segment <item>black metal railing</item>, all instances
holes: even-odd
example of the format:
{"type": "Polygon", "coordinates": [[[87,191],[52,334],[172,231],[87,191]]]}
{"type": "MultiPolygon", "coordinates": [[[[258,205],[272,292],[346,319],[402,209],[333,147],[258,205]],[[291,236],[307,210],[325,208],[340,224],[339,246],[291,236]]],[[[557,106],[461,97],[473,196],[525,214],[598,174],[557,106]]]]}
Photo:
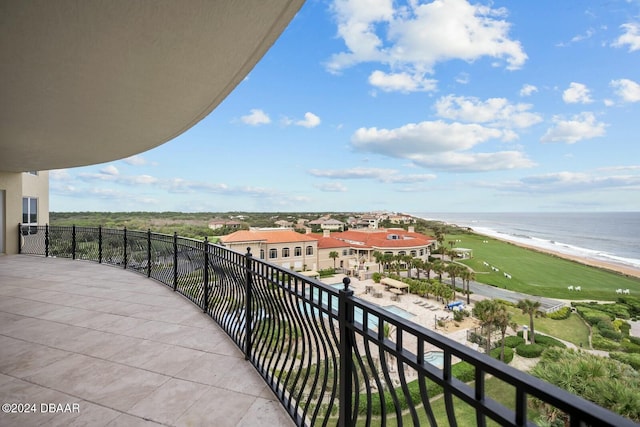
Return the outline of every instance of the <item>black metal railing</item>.
{"type": "Polygon", "coordinates": [[[381,426],[392,425],[502,425],[521,426],[547,423],[549,413],[564,426],[634,426],[634,422],[518,370],[391,312],[355,297],[346,277],[343,283],[332,286],[255,258],[249,251],[245,254],[203,241],[147,232],[86,227],[31,227],[28,234],[19,225],[20,253],[89,260],[133,270],[163,283],[191,300],[218,323],[244,353],[276,395],[297,425],[381,426]]]}

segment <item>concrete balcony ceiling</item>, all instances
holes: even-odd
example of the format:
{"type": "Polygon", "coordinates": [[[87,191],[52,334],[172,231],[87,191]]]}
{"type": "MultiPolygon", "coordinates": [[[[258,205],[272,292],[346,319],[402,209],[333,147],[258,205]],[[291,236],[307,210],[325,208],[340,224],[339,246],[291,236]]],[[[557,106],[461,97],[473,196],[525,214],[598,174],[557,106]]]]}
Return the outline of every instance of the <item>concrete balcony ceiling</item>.
{"type": "Polygon", "coordinates": [[[46,170],[100,163],[130,156],[155,147],[176,137],[208,115],[245,77],[275,41],[302,5],[304,0],[198,0],[182,1],[78,0],[34,1],[9,0],[0,2],[0,152],[0,170],[11,171],[46,170]]]}

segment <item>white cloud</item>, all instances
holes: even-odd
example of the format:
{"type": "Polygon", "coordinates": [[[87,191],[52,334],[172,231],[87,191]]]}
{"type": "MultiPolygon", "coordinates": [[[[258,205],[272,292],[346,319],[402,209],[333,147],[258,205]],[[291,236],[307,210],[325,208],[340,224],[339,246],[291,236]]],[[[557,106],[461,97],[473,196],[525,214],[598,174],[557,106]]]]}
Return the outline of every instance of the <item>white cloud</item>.
{"type": "Polygon", "coordinates": [[[574,43],[579,42],[583,40],[589,39],[595,34],[595,30],[591,28],[584,33],[585,34],[581,34],[574,36],[571,40],[571,42],[574,43]]]}
{"type": "Polygon", "coordinates": [[[249,115],[241,116],[241,121],[246,124],[253,126],[256,126],[264,124],[268,124],[272,121],[267,114],[263,110],[259,109],[251,109],[249,115]]]}
{"type": "Polygon", "coordinates": [[[303,126],[303,127],[312,128],[318,126],[321,122],[320,118],[316,115],[310,112],[306,112],[304,116],[304,120],[300,120],[296,122],[296,125],[303,126]]]}
{"type": "Polygon", "coordinates": [[[427,73],[433,73],[434,66],[440,62],[456,59],[472,62],[486,56],[505,62],[507,69],[520,69],[528,58],[520,43],[509,38],[510,24],[505,20],[506,10],[477,4],[471,4],[465,0],[438,0],[423,4],[416,2],[394,9],[392,0],[374,2],[362,0],[335,0],[333,7],[338,27],[338,34],[346,43],[346,51],[333,55],[327,65],[328,71],[335,72],[362,62],[377,62],[389,65],[391,71],[369,78],[390,90],[397,86],[406,91],[411,82],[405,76],[419,76],[416,81],[425,83],[423,76],[427,73]],[[396,81],[401,76],[401,82],[396,81]]]}
{"type": "Polygon", "coordinates": [[[529,168],[535,166],[535,163],[526,157],[523,152],[515,151],[499,151],[501,152],[485,153],[455,152],[450,152],[421,156],[413,160],[416,164],[425,167],[453,172],[482,172],[503,170],[529,168]]]}
{"type": "Polygon", "coordinates": [[[369,83],[373,86],[387,92],[397,91],[405,93],[420,91],[432,91],[436,90],[437,80],[427,78],[422,74],[410,74],[406,72],[394,73],[386,73],[376,69],[369,77],[369,83]]]}
{"type": "Polygon", "coordinates": [[[585,104],[593,102],[590,96],[590,91],[585,85],[580,83],[573,82],[569,85],[571,86],[563,92],[563,99],[565,103],[580,103],[585,104]]]}
{"type": "Polygon", "coordinates": [[[343,183],[335,182],[331,182],[329,183],[319,184],[315,184],[314,187],[324,192],[344,192],[348,191],[347,187],[342,184],[343,183]]]}
{"type": "Polygon", "coordinates": [[[146,165],[148,161],[141,156],[139,155],[135,155],[130,157],[123,159],[124,162],[131,165],[138,166],[146,165]]]}
{"type": "Polygon", "coordinates": [[[531,167],[534,163],[525,157],[523,153],[516,151],[504,151],[493,153],[475,153],[467,151],[480,144],[492,139],[513,139],[513,131],[496,129],[475,124],[447,123],[440,121],[427,121],[416,124],[408,124],[399,128],[393,129],[361,128],[354,133],[351,139],[352,146],[357,150],[376,153],[395,158],[407,159],[417,166],[446,170],[465,171],[477,171],[496,170],[531,167]]]}
{"type": "Polygon", "coordinates": [[[626,23],[620,26],[624,33],[611,45],[617,47],[623,47],[628,46],[628,51],[631,52],[638,50],[640,50],[640,23],[626,23]]]}
{"type": "Polygon", "coordinates": [[[615,92],[620,98],[626,102],[640,102],[640,84],[632,80],[626,79],[620,79],[616,80],[612,80],[609,85],[614,88],[615,92]]]}
{"type": "Polygon", "coordinates": [[[463,72],[461,73],[460,73],[456,76],[455,81],[460,84],[465,84],[465,85],[470,83],[471,79],[468,73],[463,72]]]}
{"type": "Polygon", "coordinates": [[[112,176],[116,176],[119,175],[119,170],[113,165],[109,165],[99,171],[101,172],[99,173],[112,176]]]}
{"type": "Polygon", "coordinates": [[[529,104],[511,104],[506,98],[492,98],[482,101],[474,97],[468,97],[448,95],[439,99],[435,105],[438,116],[445,118],[467,122],[486,123],[493,126],[524,128],[529,127],[542,121],[542,117],[539,114],[528,112],[533,107],[529,104]]]}
{"type": "Polygon", "coordinates": [[[605,134],[606,123],[596,121],[595,114],[588,112],[584,112],[568,120],[564,120],[559,116],[553,117],[554,126],[548,130],[541,139],[541,142],[564,142],[572,144],[584,139],[589,139],[606,135],[605,134]]]}
{"type": "Polygon", "coordinates": [[[68,181],[72,179],[72,176],[69,174],[68,169],[59,169],[57,170],[53,170],[49,171],[49,176],[50,180],[55,181],[68,181]]]}
{"type": "Polygon", "coordinates": [[[395,129],[359,128],[352,136],[351,141],[353,146],[358,150],[386,155],[393,157],[410,159],[416,155],[429,154],[458,150],[467,150],[482,142],[502,137],[504,133],[500,130],[486,127],[475,124],[447,123],[440,121],[426,121],[415,124],[408,124],[395,129]]]}
{"type": "Polygon", "coordinates": [[[313,169],[308,171],[313,176],[331,179],[372,179],[384,183],[412,183],[430,181],[437,177],[432,174],[419,174],[401,175],[396,169],[368,168],[357,167],[348,169],[330,170],[313,169]]]}
{"type": "Polygon", "coordinates": [[[532,95],[534,92],[538,92],[538,88],[536,86],[528,84],[524,84],[519,93],[521,95],[520,96],[524,97],[532,95]]]}
{"type": "Polygon", "coordinates": [[[599,175],[594,173],[561,171],[557,172],[521,178],[519,182],[511,186],[503,189],[517,191],[554,193],[575,192],[585,191],[586,192],[592,192],[598,190],[626,189],[631,190],[636,189],[640,189],[640,176],[631,174],[623,175],[599,175]]]}

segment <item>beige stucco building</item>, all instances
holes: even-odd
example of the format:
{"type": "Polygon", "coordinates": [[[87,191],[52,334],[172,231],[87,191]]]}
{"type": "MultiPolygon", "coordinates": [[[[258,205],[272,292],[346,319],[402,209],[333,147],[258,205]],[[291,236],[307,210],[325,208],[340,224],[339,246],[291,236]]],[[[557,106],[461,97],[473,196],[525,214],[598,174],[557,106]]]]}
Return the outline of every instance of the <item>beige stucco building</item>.
{"type": "MultiPolygon", "coordinates": [[[[18,223],[27,224],[28,226],[43,225],[49,223],[49,187],[48,172],[0,172],[0,253],[17,253],[19,246],[19,240],[18,223]]],[[[30,232],[31,228],[25,227],[24,232],[30,232]]]]}
{"type": "Polygon", "coordinates": [[[220,238],[220,242],[228,248],[245,253],[249,247],[253,256],[295,271],[317,270],[318,248],[318,239],[308,234],[302,234],[292,230],[279,228],[267,229],[260,229],[241,230],[220,238]]]}
{"type": "Polygon", "coordinates": [[[411,227],[409,231],[401,229],[358,230],[332,233],[326,229],[322,235],[312,233],[302,234],[291,230],[274,228],[272,229],[255,229],[239,231],[220,238],[220,243],[232,249],[245,253],[248,246],[253,256],[296,271],[321,270],[332,268],[341,268],[354,274],[360,270],[377,271],[379,267],[373,254],[377,252],[395,255],[407,255],[427,261],[431,248],[436,242],[433,238],[415,232],[411,227]],[[335,259],[330,256],[334,252],[338,254],[335,259]]]}

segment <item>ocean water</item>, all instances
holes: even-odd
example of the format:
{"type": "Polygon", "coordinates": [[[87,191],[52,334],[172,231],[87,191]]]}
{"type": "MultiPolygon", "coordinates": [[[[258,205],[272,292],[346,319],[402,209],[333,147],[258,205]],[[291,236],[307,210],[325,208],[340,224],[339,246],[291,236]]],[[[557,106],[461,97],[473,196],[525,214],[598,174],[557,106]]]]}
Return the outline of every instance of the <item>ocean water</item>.
{"type": "Polygon", "coordinates": [[[599,212],[595,213],[414,213],[413,215],[425,219],[436,220],[471,228],[476,232],[502,239],[572,255],[625,265],[640,269],[640,212],[599,212]]]}

